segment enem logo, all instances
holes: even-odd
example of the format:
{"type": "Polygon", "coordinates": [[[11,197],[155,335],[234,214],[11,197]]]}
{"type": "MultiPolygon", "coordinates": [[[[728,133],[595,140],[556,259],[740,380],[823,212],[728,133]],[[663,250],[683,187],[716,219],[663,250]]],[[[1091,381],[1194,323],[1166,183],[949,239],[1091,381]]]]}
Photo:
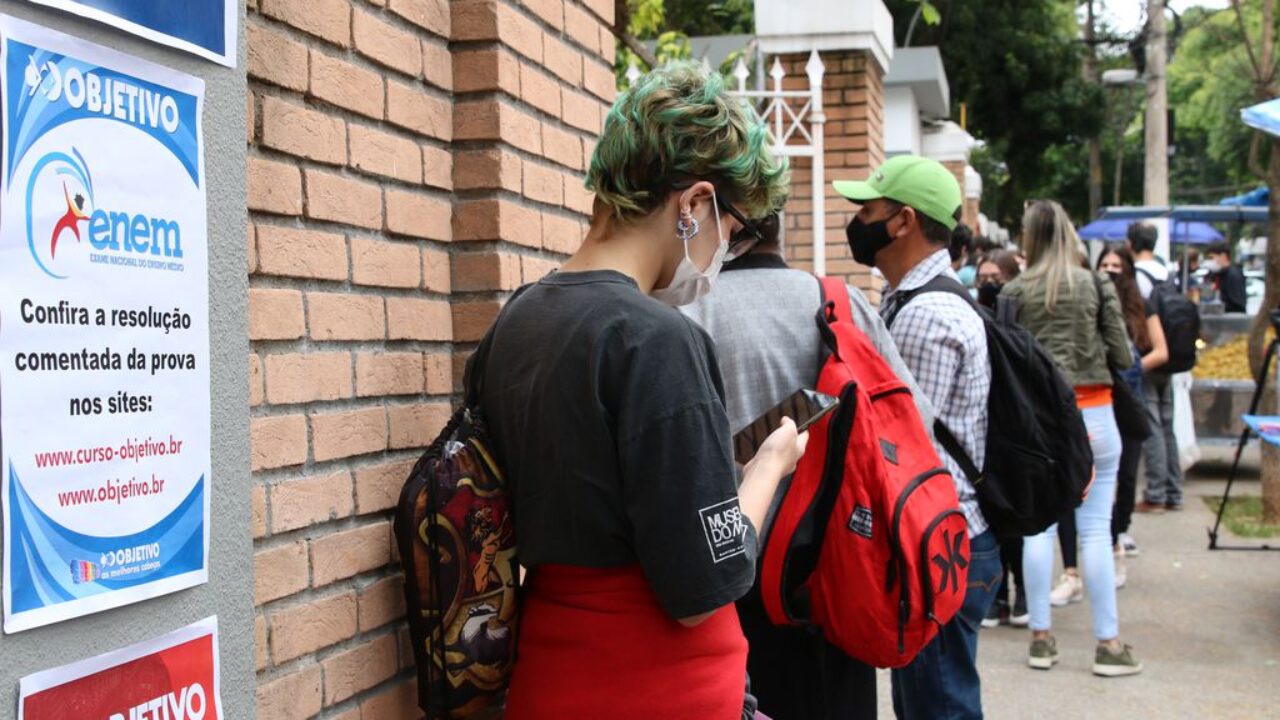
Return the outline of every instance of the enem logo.
{"type": "Polygon", "coordinates": [[[86,235],[93,249],[105,253],[129,256],[147,255],[179,259],[183,257],[180,225],[175,221],[145,215],[104,209],[97,206],[91,172],[81,153],[73,147],[69,154],[59,151],[49,152],[36,162],[28,181],[25,199],[26,238],[32,258],[44,273],[56,279],[67,278],[66,263],[58,259],[66,257],[66,250],[60,255],[58,250],[72,240],[79,245],[86,235]]]}

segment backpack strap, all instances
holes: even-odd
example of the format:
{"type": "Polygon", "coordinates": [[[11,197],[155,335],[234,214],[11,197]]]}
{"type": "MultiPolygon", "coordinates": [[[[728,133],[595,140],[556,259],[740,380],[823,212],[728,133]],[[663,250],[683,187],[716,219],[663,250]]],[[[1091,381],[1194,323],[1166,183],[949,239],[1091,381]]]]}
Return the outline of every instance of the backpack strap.
{"type": "Polygon", "coordinates": [[[482,395],[483,383],[488,357],[498,325],[507,310],[521,294],[531,287],[533,283],[519,287],[511,296],[500,310],[494,321],[472,355],[467,359],[464,375],[464,406],[468,408],[474,408],[478,406],[482,395]]]}
{"type": "Polygon", "coordinates": [[[833,277],[823,277],[819,279],[823,306],[832,303],[833,321],[853,322],[853,315],[847,287],[843,280],[833,277]]]}
{"type": "Polygon", "coordinates": [[[924,284],[916,288],[898,293],[896,297],[896,304],[887,317],[884,318],[886,327],[891,327],[898,314],[913,300],[919,295],[932,292],[943,292],[957,296],[976,309],[976,304],[966,289],[959,281],[944,274],[939,274],[924,284]]]}
{"type": "Polygon", "coordinates": [[[982,480],[982,474],[957,438],[941,420],[935,420],[933,429],[936,438],[946,451],[959,466],[971,484],[976,487],[982,480]]]}

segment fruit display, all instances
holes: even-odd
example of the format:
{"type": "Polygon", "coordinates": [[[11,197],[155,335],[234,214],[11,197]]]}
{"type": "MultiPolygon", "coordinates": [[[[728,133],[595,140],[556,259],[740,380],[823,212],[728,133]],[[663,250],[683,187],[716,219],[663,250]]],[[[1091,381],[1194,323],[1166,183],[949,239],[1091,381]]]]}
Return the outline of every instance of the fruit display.
{"type": "MultiPolygon", "coordinates": [[[[1224,344],[1204,350],[1199,354],[1196,365],[1192,372],[1195,379],[1238,380],[1252,380],[1253,376],[1248,359],[1247,351],[1248,335],[1241,335],[1224,344]]],[[[1269,342],[1272,334],[1268,330],[1267,341],[1269,342]]]]}

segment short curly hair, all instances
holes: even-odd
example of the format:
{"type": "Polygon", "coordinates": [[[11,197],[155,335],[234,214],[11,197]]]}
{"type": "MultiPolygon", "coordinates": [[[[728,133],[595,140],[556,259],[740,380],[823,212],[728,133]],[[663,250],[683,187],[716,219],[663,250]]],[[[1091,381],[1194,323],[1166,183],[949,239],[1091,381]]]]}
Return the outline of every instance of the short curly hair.
{"type": "Polygon", "coordinates": [[[637,80],[633,87],[619,96],[609,112],[586,174],[585,185],[623,221],[645,216],[657,208],[680,182],[710,180],[722,197],[733,202],[748,216],[757,219],[782,208],[791,187],[786,158],[774,157],[766,127],[752,111],[726,94],[722,76],[688,61],[665,64],[637,80]]]}

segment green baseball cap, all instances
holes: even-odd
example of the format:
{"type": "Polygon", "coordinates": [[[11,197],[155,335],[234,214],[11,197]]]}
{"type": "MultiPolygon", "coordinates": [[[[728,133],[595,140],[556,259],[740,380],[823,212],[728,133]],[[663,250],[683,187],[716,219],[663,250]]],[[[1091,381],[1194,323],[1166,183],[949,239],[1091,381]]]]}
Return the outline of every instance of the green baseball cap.
{"type": "Polygon", "coordinates": [[[884,162],[864,181],[834,180],[833,187],[842,196],[856,203],[882,198],[895,201],[913,208],[950,229],[954,229],[957,223],[955,214],[962,204],[961,190],[953,174],[937,161],[913,155],[898,155],[884,162]]]}

